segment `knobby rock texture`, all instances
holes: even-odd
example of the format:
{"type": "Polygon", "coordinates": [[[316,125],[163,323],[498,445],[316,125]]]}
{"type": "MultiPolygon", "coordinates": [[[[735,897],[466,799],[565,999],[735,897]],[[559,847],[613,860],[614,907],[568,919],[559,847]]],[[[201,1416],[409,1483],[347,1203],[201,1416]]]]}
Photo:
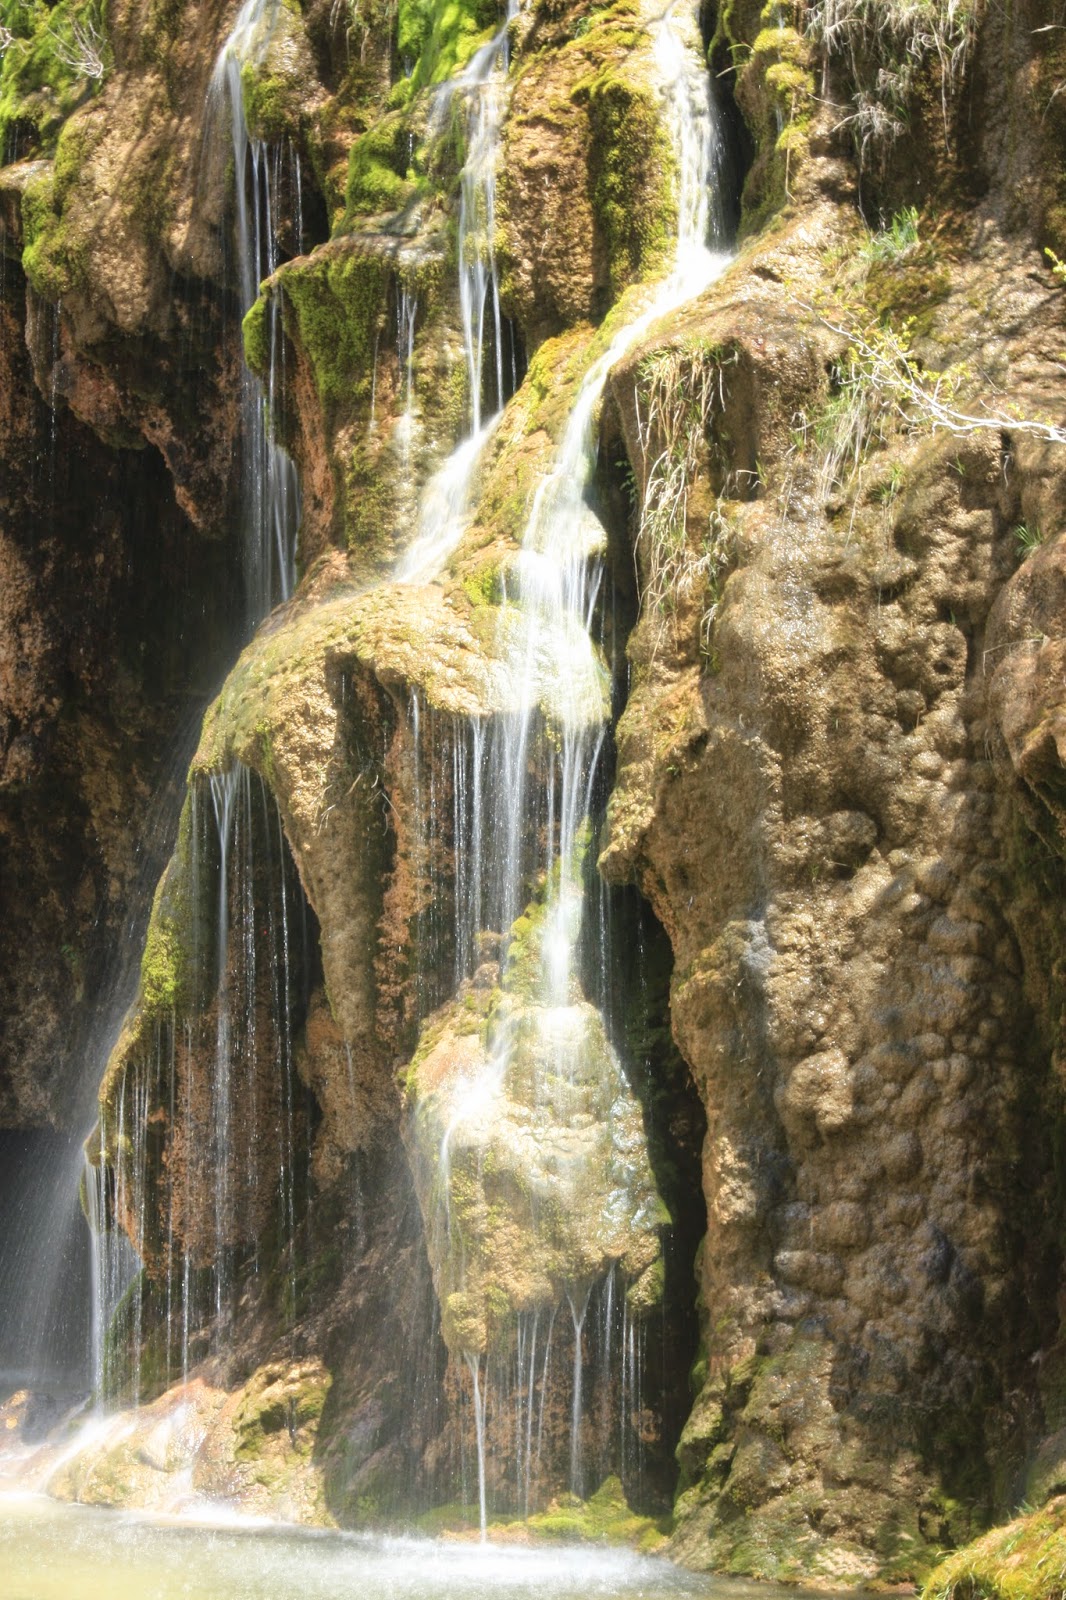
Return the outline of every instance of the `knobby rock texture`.
{"type": "MultiPolygon", "coordinates": [[[[206,113],[208,79],[236,9],[115,0],[101,29],[102,77],[32,76],[24,27],[4,50],[0,192],[0,828],[3,880],[0,1122],[76,1130],[101,1079],[94,1157],[144,1263],[127,1388],[144,1398],[136,1432],[64,1467],[55,1492],[100,1503],[164,1504],[167,1474],[300,1520],[364,1524],[440,1501],[473,1446],[470,1376],[461,1359],[523,1308],[526,1278],[569,1283],[565,1229],[547,1266],[522,1241],[509,1140],[496,1128],[507,1204],[466,1190],[477,1305],[454,1302],[453,1261],[427,1224],[433,1180],[420,1166],[419,1120],[442,1143],[430,1097],[484,1051],[508,985],[498,938],[456,994],[457,841],[449,825],[464,740],[515,715],[506,601],[531,497],[552,460],[581,378],[669,257],[678,204],[647,5],[529,2],[511,23],[494,237],[513,393],[484,453],[463,538],[434,582],[399,583],[395,563],[416,532],[420,491],[463,434],[471,403],[455,265],[463,118],[444,90],[501,23],[493,7],[285,5],[243,93],[249,131],[285,154],[275,221],[279,264],[245,321],[231,264],[234,172],[206,113]],[[281,1139],[276,1083],[258,1057],[241,1083],[239,1155],[220,1204],[207,1129],[221,1007],[239,979],[262,1051],[279,1015],[269,973],[231,927],[218,950],[196,841],[215,782],[236,762],[249,771],[306,940],[292,960],[293,1117],[281,1139]],[[269,419],[302,475],[298,591],[248,638],[240,629],[241,362],[270,380],[273,317],[287,374],[269,419]],[[223,1239],[240,1304],[226,1352],[193,1339],[194,1391],[176,1401],[169,1276],[176,1250],[204,1272],[223,1239]],[[135,1000],[108,1062],[92,1057],[93,1015],[132,910],[144,957],[135,1000]],[[142,1189],[123,1188],[130,1103],[145,1104],[142,1189]]],[[[1066,695],[1063,392],[1066,322],[1066,11],[1060,4],[719,0],[697,16],[720,107],[737,256],[711,288],[643,334],[612,370],[598,414],[593,501],[608,566],[599,632],[611,701],[610,774],[588,852],[624,982],[635,951],[649,974],[642,1026],[611,1043],[627,1068],[625,1118],[643,1117],[639,1228],[589,1254],[631,1272],[632,1315],[662,1323],[665,1358],[640,1423],[649,1484],[674,1556],[695,1567],[844,1583],[924,1578],[943,1550],[1066,1488],[1066,1333],[1061,1324],[1066,695]]],[[[548,1410],[541,1499],[566,1487],[568,1412],[548,1410]]],[[[265,926],[268,885],[251,875],[255,927],[265,926]]],[[[544,684],[540,757],[551,748],[551,683],[544,684]]]]}

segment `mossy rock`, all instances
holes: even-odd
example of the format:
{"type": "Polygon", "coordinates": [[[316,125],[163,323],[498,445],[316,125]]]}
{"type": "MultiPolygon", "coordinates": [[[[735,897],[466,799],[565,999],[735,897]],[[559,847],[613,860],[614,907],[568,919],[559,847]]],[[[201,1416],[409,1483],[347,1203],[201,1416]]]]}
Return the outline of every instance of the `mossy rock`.
{"type": "Polygon", "coordinates": [[[243,1462],[260,1462],[280,1447],[283,1456],[290,1450],[305,1456],[310,1454],[328,1396],[331,1381],[328,1373],[317,1365],[309,1368],[284,1369],[269,1367],[256,1374],[247,1384],[234,1418],[234,1459],[243,1462]]]}
{"type": "Polygon", "coordinates": [[[1066,1497],[1055,1499],[1037,1513],[1022,1516],[990,1532],[949,1556],[932,1572],[922,1591],[922,1600],[1066,1600],[1066,1497]]]}
{"type": "MultiPolygon", "coordinates": [[[[287,307],[286,328],[308,358],[327,425],[362,404],[369,405],[376,340],[385,327],[391,264],[377,254],[338,242],[315,252],[312,257],[283,269],[270,282],[284,294],[287,307]]],[[[253,339],[253,353],[262,356],[253,339]]]]}
{"type": "MultiPolygon", "coordinates": [[[[96,93],[111,67],[111,53],[99,0],[63,0],[51,7],[38,0],[24,5],[17,0],[4,0],[0,7],[0,24],[11,37],[0,59],[0,149],[7,155],[10,130],[29,131],[35,151],[52,151],[63,124],[77,106],[96,93]]],[[[31,153],[21,148],[19,155],[31,153]]]]}
{"type": "Polygon", "coordinates": [[[755,157],[745,179],[741,200],[741,238],[759,232],[787,201],[808,150],[809,131],[816,105],[813,49],[810,41],[795,23],[795,8],[746,0],[729,0],[719,8],[716,30],[708,52],[713,66],[734,76],[734,94],[755,147],[755,157]]]}
{"type": "Polygon", "coordinates": [[[81,253],[71,248],[71,242],[63,226],[57,205],[54,171],[44,170],[25,185],[22,196],[23,269],[33,289],[43,299],[55,303],[83,280],[81,253]]]}
{"type": "Polygon", "coordinates": [[[521,1313],[583,1295],[591,1284],[620,1264],[624,1278],[645,1288],[630,1308],[637,1312],[653,1305],[661,1226],[669,1220],[656,1191],[647,1158],[642,1121],[595,1009],[584,1000],[544,1007],[534,997],[543,987],[539,946],[548,913],[544,906],[515,923],[502,990],[471,989],[484,1025],[472,1032],[464,1004],[466,993],[431,1020],[407,1077],[408,1114],[404,1131],[423,1215],[446,1343],[454,1354],[507,1349],[521,1313]]]}
{"type": "Polygon", "coordinates": [[[350,227],[358,217],[398,212],[427,188],[409,169],[410,160],[408,123],[402,112],[394,111],[385,116],[364,133],[353,145],[349,159],[345,214],[342,229],[350,227]]]}
{"type": "Polygon", "coordinates": [[[564,1494],[553,1500],[546,1510],[526,1519],[525,1526],[534,1538],[554,1542],[585,1542],[631,1546],[651,1553],[665,1545],[667,1530],[665,1524],[630,1510],[620,1479],[612,1475],[606,1479],[598,1490],[586,1501],[573,1494],[564,1494]]]}
{"type": "Polygon", "coordinates": [[[397,49],[401,59],[410,66],[410,72],[404,81],[405,98],[411,98],[427,86],[442,83],[463,67],[481,43],[490,38],[499,21],[499,10],[495,0],[399,0],[397,27],[397,49]]]}
{"type": "Polygon", "coordinates": [[[586,88],[592,139],[590,161],[594,212],[607,249],[611,297],[616,298],[626,286],[665,267],[677,228],[676,159],[664,125],[659,97],[646,83],[620,72],[612,64],[599,73],[586,88]]]}

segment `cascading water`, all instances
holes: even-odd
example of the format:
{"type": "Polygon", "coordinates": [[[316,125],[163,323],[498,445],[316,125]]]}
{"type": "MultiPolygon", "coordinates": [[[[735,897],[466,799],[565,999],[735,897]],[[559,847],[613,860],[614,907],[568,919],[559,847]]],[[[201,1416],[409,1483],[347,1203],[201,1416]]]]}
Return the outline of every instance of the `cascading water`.
{"type": "Polygon", "coordinates": [[[506,16],[494,38],[475,54],[457,86],[469,99],[466,158],[462,172],[459,226],[459,271],[461,308],[471,410],[471,431],[475,435],[481,431],[486,354],[486,317],[490,319],[493,344],[496,412],[505,405],[503,330],[495,249],[496,213],[496,170],[503,109],[503,87],[509,67],[508,33],[518,10],[517,0],[508,0],[506,16]]]}
{"type": "Polygon", "coordinates": [[[460,179],[460,209],[458,231],[459,293],[468,391],[469,431],[422,492],[417,533],[400,563],[398,575],[403,581],[422,582],[436,573],[457,544],[466,525],[478,463],[518,377],[514,365],[514,337],[511,333],[512,368],[508,373],[505,361],[505,320],[502,316],[495,248],[496,214],[496,175],[509,65],[508,33],[518,12],[518,0],[508,0],[505,18],[493,38],[480,48],[457,79],[441,88],[433,120],[438,124],[456,94],[466,100],[466,156],[460,179]],[[489,378],[494,405],[488,417],[482,415],[489,378]]]}
{"type": "MultiPolygon", "coordinates": [[[[655,28],[654,52],[677,162],[677,242],[674,267],[634,318],[621,325],[585,374],[552,463],[533,496],[519,558],[507,573],[497,648],[517,711],[481,726],[433,734],[413,718],[416,743],[451,769],[455,971],[475,1008],[481,962],[497,948],[503,996],[488,1024],[491,1043],[481,1058],[455,1076],[445,1108],[434,1114],[430,1094],[415,1117],[443,1118],[443,1137],[422,1156],[414,1133],[416,1177],[423,1161],[420,1189],[450,1343],[461,1350],[471,1377],[478,1442],[478,1489],[483,1530],[486,1516],[486,1436],[493,1433],[510,1455],[510,1499],[527,1508],[539,1465],[553,1332],[561,1343],[554,1313],[547,1331],[538,1387],[538,1321],[518,1312],[518,1359],[484,1360],[465,1338],[484,1338],[469,1306],[480,1294],[492,1316],[493,1285],[482,1288],[472,1276],[469,1215],[464,1238],[453,1217],[456,1181],[470,1183],[463,1147],[495,1166],[502,1159],[499,1128],[516,1121],[509,1083],[517,1079],[547,1142],[553,1117],[563,1131],[603,1103],[607,1137],[617,1139],[625,1083],[598,1014],[583,996],[577,952],[596,932],[585,927],[585,867],[598,769],[609,717],[608,675],[592,633],[602,582],[606,534],[586,498],[595,462],[597,407],[610,369],[657,319],[702,291],[726,266],[724,210],[718,197],[724,144],[700,56],[697,21],[676,0],[655,28]],[[534,1387],[540,1415],[533,1449],[534,1387]]],[[[642,1331],[629,1308],[629,1291],[607,1264],[620,1246],[607,1237],[598,1286],[579,1274],[559,1286],[569,1304],[569,1483],[580,1494],[594,1437],[611,1440],[616,1467],[640,1470],[640,1430],[624,1420],[625,1407],[635,1417],[642,1383],[642,1331]],[[590,1420],[620,1394],[624,1419],[620,1430],[590,1420]],[[595,1332],[596,1373],[588,1357],[595,1332]]],[[[629,1207],[626,1234],[648,1228],[645,1180],[616,1143],[605,1170],[628,1176],[607,1204],[604,1230],[629,1207]]],[[[423,577],[434,568],[417,542],[403,575],[423,577]]],[[[420,795],[415,808],[431,834],[441,802],[420,795]]],[[[534,1209],[531,1233],[534,1240],[543,1229],[534,1209]]]]}
{"type": "MultiPolygon", "coordinates": [[[[280,0],[245,0],[215,63],[208,91],[204,138],[221,141],[228,127],[234,170],[236,273],[241,315],[255,303],[260,283],[279,266],[278,237],[284,193],[290,198],[292,234],[299,251],[303,231],[300,156],[289,140],[272,145],[250,135],[244,108],[241,74],[262,64],[276,25],[280,0]]],[[[295,543],[300,511],[299,484],[294,464],[272,435],[268,419],[284,392],[285,376],[280,304],[274,297],[268,308],[269,365],[265,388],[241,359],[241,498],[247,621],[249,632],[275,604],[290,597],[295,582],[295,543]]]]}
{"type": "MultiPolygon", "coordinates": [[[[502,613],[500,654],[515,710],[485,722],[455,720],[443,734],[413,696],[415,747],[448,745],[450,783],[436,795],[437,765],[430,761],[414,809],[428,845],[449,811],[454,875],[451,927],[417,942],[451,941],[447,974],[418,998],[420,1016],[494,965],[503,992],[487,1068],[471,1072],[437,1151],[444,1233],[462,1232],[450,1209],[451,1140],[496,1115],[506,1075],[528,1067],[532,1113],[558,1125],[591,1120],[590,1102],[615,1143],[608,1162],[626,1195],[606,1223],[621,1237],[635,1216],[645,1237],[654,1232],[653,1198],[625,1148],[635,1141],[620,1068],[598,1012],[585,997],[578,956],[585,925],[584,863],[609,711],[607,674],[592,635],[602,580],[605,532],[585,500],[595,454],[594,415],[610,368],[656,318],[701,290],[727,258],[705,246],[721,237],[710,186],[719,153],[705,78],[675,3],[656,30],[655,54],[665,86],[678,161],[678,249],[674,270],[596,359],[581,384],[550,471],[538,486],[502,613]]],[[[236,1290],[256,1274],[258,1245],[268,1224],[291,1276],[300,1184],[296,1151],[309,1143],[297,1109],[292,1040],[302,1015],[306,959],[294,956],[304,904],[270,792],[244,767],[194,781],[188,819],[190,902],[215,912],[200,922],[191,958],[200,1000],[156,1021],[109,1108],[89,1200],[107,1248],[98,1273],[98,1389],[125,1387],[136,1402],[145,1341],[154,1336],[153,1367],[170,1381],[223,1344],[236,1290]],[[155,1272],[155,1287],[134,1290],[122,1328],[133,1356],[129,1380],[109,1367],[105,1341],[134,1266],[127,1234],[155,1272]],[[154,1127],[172,1130],[165,1158],[151,1144],[154,1127]]],[[[640,1471],[644,1327],[630,1299],[633,1278],[610,1240],[592,1270],[566,1278],[554,1300],[533,1298],[518,1313],[510,1346],[458,1345],[472,1393],[478,1457],[477,1500],[483,1530],[493,1495],[489,1457],[505,1436],[510,1442],[509,1484],[513,1502],[527,1514],[546,1485],[566,1475],[580,1493],[598,1470],[640,1471]],[[560,1411],[568,1416],[565,1449],[548,1463],[560,1411]]],[[[460,293],[471,405],[470,432],[425,493],[421,526],[403,574],[411,579],[436,569],[463,531],[478,457],[508,393],[493,234],[494,180],[511,12],[459,81],[471,97],[460,218],[460,293]]],[[[240,102],[241,64],[254,60],[271,15],[268,0],[248,0],[217,63],[210,93],[232,117],[242,302],[251,303],[260,273],[276,265],[276,214],[282,153],[250,141],[240,102]],[[250,165],[252,204],[240,178],[250,165]]],[[[247,570],[256,616],[291,587],[291,539],[296,503],[291,463],[266,440],[262,396],[246,387],[244,496],[257,532],[247,570]]],[[[416,302],[405,294],[398,305],[397,340],[409,419],[416,302]]],[[[283,342],[272,320],[270,398],[283,342]]]]}
{"type": "Polygon", "coordinates": [[[223,1348],[238,1285],[256,1281],[265,1250],[285,1276],[282,1299],[291,1317],[295,1294],[293,1250],[307,1136],[294,1062],[294,1038],[305,1013],[309,941],[303,900],[276,804],[259,777],[240,764],[193,782],[185,824],[189,863],[189,900],[192,931],[187,993],[183,1009],[157,1013],[149,1035],[129,1057],[102,1122],[86,1198],[98,1241],[95,1328],[98,1397],[139,1402],[140,1372],[149,1337],[155,1378],[188,1381],[191,1364],[223,1348]],[[149,1265],[151,1281],[129,1291],[139,1261],[149,1265]],[[167,1129],[166,1159],[160,1162],[159,1136],[167,1129]],[[126,1313],[115,1338],[116,1311],[126,1313]]]}
{"type": "MultiPolygon", "coordinates": [[[[235,1083],[255,1094],[255,1064],[264,1044],[257,1038],[262,956],[256,949],[254,834],[264,829],[280,853],[267,895],[271,1034],[277,1055],[279,1200],[289,1239],[295,1226],[290,917],[303,899],[294,899],[279,817],[266,811],[265,790],[259,785],[260,818],[254,823],[251,773],[238,767],[209,780],[210,821],[205,814],[198,785],[192,789],[192,872],[197,893],[206,892],[205,873],[218,872],[214,1067],[206,1093],[194,1070],[193,1024],[164,1019],[154,1029],[154,1046],[123,1080],[111,1148],[92,1151],[84,1188],[93,1234],[93,1361],[98,1402],[116,1393],[124,1380],[107,1353],[108,1334],[151,1243],[164,1257],[165,1307],[154,1309],[165,1330],[165,1371],[188,1378],[191,1342],[213,1311],[216,1329],[224,1325],[232,1283],[234,1188],[257,1190],[261,1153],[248,1145],[241,1160],[232,1131],[235,1083]],[[167,1163],[166,1193],[147,1196],[148,1153],[143,1131],[150,1114],[164,1104],[169,1125],[182,1128],[184,1181],[175,1174],[182,1162],[167,1163]],[[190,1174],[200,1166],[213,1206],[213,1230],[200,1215],[190,1174]],[[143,1102],[126,1108],[126,1077],[136,1083],[143,1102]],[[232,950],[230,919],[237,923],[242,948],[232,950]],[[238,855],[235,879],[230,851],[238,855]]],[[[276,26],[279,0],[245,0],[214,64],[205,107],[205,146],[232,150],[236,289],[242,313],[256,301],[260,282],[279,266],[279,237],[284,219],[299,250],[303,232],[301,159],[289,140],[269,145],[248,132],[241,74],[262,64],[276,26]]],[[[264,387],[241,360],[241,508],[246,628],[249,632],[294,586],[299,487],[294,464],[270,434],[269,417],[284,393],[284,344],[278,303],[271,301],[267,314],[269,363],[264,387]]],[[[131,1301],[132,1392],[136,1404],[143,1334],[141,1295],[131,1301]]]]}

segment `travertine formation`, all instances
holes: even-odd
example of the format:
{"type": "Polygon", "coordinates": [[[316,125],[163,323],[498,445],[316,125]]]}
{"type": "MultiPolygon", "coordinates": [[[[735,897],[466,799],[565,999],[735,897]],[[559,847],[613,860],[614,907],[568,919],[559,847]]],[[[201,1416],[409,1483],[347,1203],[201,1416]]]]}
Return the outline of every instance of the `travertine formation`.
{"type": "MultiPolygon", "coordinates": [[[[512,669],[523,528],[584,376],[662,266],[677,207],[647,8],[537,2],[512,23],[494,241],[514,391],[472,477],[466,516],[435,577],[396,578],[426,484],[465,433],[471,409],[453,235],[464,146],[462,70],[500,24],[494,7],[279,5],[271,48],[243,85],[249,131],[301,155],[303,236],[282,194],[278,267],[243,323],[249,365],[268,375],[270,308],[280,307],[288,376],[270,420],[301,469],[300,587],[247,641],[224,623],[240,606],[236,304],[225,266],[233,181],[204,121],[205,88],[233,9],[113,7],[102,83],[32,82],[9,45],[0,81],[5,146],[0,364],[0,819],[5,878],[2,1122],[16,1128],[73,1118],[65,1018],[88,1018],[104,964],[89,931],[118,927],[136,872],[137,820],[190,702],[205,713],[177,850],[154,902],[137,1000],[104,1076],[93,1157],[147,1268],[115,1336],[135,1327],[143,1412],[133,1431],[64,1466],[57,1493],[160,1505],[171,1469],[259,1509],[350,1524],[450,1501],[491,1371],[499,1402],[479,1422],[491,1490],[521,1512],[574,1485],[569,1389],[547,1389],[553,1321],[558,1372],[581,1383],[584,1315],[605,1327],[582,1449],[653,1511],[673,1497],[671,1552],[693,1566],[843,1582],[913,1578],[998,1515],[1066,1488],[1061,1162],[1066,685],[1062,364],[1066,357],[1066,36],[1040,5],[720,2],[701,17],[737,186],[738,258],[705,293],[646,330],[612,370],[596,420],[599,459],[588,495],[607,562],[593,630],[612,716],[613,766],[590,799],[608,996],[590,970],[554,1010],[520,978],[543,880],[524,884],[525,927],[486,929],[465,973],[457,953],[466,749],[526,711],[512,669]],[[200,847],[212,796],[236,763],[252,772],[307,936],[280,1001],[262,961],[281,939],[262,849],[245,882],[255,948],[215,912],[221,865],[200,847]],[[207,1194],[215,1078],[237,979],[251,996],[240,1028],[253,1056],[231,1180],[207,1194]],[[208,1317],[183,1349],[194,1387],[176,1395],[174,1260],[203,1273],[226,1251],[235,1330],[224,1352],[208,1317]],[[610,1353],[616,1283],[628,1331],[664,1327],[665,1357],[645,1392],[610,1353]],[[285,1126],[263,1044],[283,1023],[301,1096],[285,1126]],[[608,1460],[614,1405],[646,1456],[608,1460]],[[569,1056],[581,1063],[545,1100],[534,1086],[569,1056]],[[534,1471],[532,1354],[544,1362],[534,1471]],[[527,1455],[503,1469],[514,1408],[527,1455]],[[149,1131],[137,1146],[126,1117],[140,1093],[149,1131]],[[631,980],[669,965],[669,997],[631,980]],[[122,1178],[137,1148],[141,1188],[122,1178]]],[[[560,727],[547,677],[531,725],[528,772],[549,771],[560,727]]]]}

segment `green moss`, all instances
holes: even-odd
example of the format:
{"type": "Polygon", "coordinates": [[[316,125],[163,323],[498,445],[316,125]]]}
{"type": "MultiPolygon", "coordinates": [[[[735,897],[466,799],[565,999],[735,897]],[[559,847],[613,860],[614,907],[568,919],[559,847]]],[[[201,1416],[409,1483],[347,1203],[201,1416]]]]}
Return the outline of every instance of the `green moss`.
{"type": "Polygon", "coordinates": [[[666,1529],[664,1525],[630,1510],[621,1483],[617,1477],[611,1475],[586,1502],[573,1495],[564,1495],[553,1501],[547,1510],[527,1519],[526,1526],[532,1535],[551,1541],[576,1541],[639,1546],[646,1550],[655,1548],[665,1539],[666,1529]]]}
{"type": "Polygon", "coordinates": [[[260,71],[254,63],[246,63],[241,69],[241,94],[245,117],[251,137],[266,140],[276,140],[297,130],[299,125],[299,103],[298,86],[290,79],[280,75],[260,71]]]}
{"type": "Polygon", "coordinates": [[[189,899],[192,870],[192,800],[187,797],[182,813],[175,853],[156,889],[141,965],[141,987],[139,1001],[142,1015],[149,1017],[172,1012],[191,998],[190,953],[195,943],[194,926],[196,911],[189,899]]]}
{"type": "Polygon", "coordinates": [[[142,959],[141,975],[142,1003],[150,1011],[174,1010],[180,994],[182,960],[180,943],[175,925],[167,919],[154,920],[150,926],[142,959]]]}
{"type": "Polygon", "coordinates": [[[491,559],[464,573],[462,580],[462,586],[473,606],[500,605],[504,594],[504,564],[497,559],[491,559]]]}
{"type": "Polygon", "coordinates": [[[500,15],[495,0],[399,0],[397,41],[400,58],[411,66],[410,76],[405,80],[407,97],[412,96],[424,87],[444,81],[463,67],[480,44],[490,37],[500,15]]]}
{"type": "Polygon", "coordinates": [[[309,261],[296,263],[277,277],[294,315],[295,327],[287,317],[287,325],[309,360],[327,425],[369,399],[372,381],[375,341],[385,324],[390,267],[381,258],[353,250],[320,250],[309,261]]]}
{"type": "Polygon", "coordinates": [[[243,1462],[259,1462],[274,1441],[282,1442],[299,1454],[308,1454],[329,1393],[330,1379],[318,1371],[308,1376],[267,1383],[265,1388],[250,1386],[235,1417],[234,1427],[238,1439],[234,1452],[236,1459],[243,1462]]]}
{"type": "Polygon", "coordinates": [[[245,315],[242,324],[242,336],[245,360],[249,368],[261,378],[265,378],[269,370],[270,358],[269,308],[266,295],[261,293],[245,315]]]}
{"type": "Polygon", "coordinates": [[[32,287],[43,298],[54,303],[71,288],[74,278],[72,267],[65,254],[59,215],[55,207],[55,188],[52,173],[45,173],[31,180],[22,191],[21,212],[24,247],[22,260],[23,268],[32,287]]]}
{"type": "Polygon", "coordinates": [[[391,112],[362,135],[353,145],[349,159],[344,226],[349,226],[356,217],[398,211],[420,192],[421,187],[413,172],[409,172],[410,138],[406,118],[399,112],[391,112]]]}
{"type": "Polygon", "coordinates": [[[796,9],[776,4],[758,7],[745,0],[729,0],[721,6],[710,52],[712,66],[733,76],[735,97],[754,142],[756,155],[745,180],[742,198],[741,235],[750,235],[764,226],[789,198],[792,184],[807,151],[809,129],[815,103],[812,45],[803,32],[788,20],[796,9]]]}
{"type": "Polygon", "coordinates": [[[450,1532],[462,1532],[479,1526],[479,1505],[453,1502],[432,1509],[415,1518],[414,1527],[416,1531],[430,1537],[437,1537],[450,1532]]]}
{"type": "Polygon", "coordinates": [[[373,559],[386,559],[392,548],[391,536],[395,512],[392,483],[388,473],[379,469],[366,435],[360,435],[354,444],[344,468],[344,533],[346,547],[351,555],[369,556],[373,559]]]}
{"type": "Polygon", "coordinates": [[[82,101],[95,92],[109,68],[111,59],[99,0],[63,0],[51,7],[39,0],[0,0],[0,25],[12,36],[0,59],[0,146],[6,160],[9,141],[16,127],[20,133],[20,156],[29,153],[25,147],[27,135],[37,150],[50,150],[66,118],[82,101]]]}
{"type": "Polygon", "coordinates": [[[1023,1516],[982,1536],[979,1540],[952,1554],[933,1571],[923,1590],[923,1600],[1066,1600],[1066,1499],[1059,1498],[1035,1514],[1023,1516]]]}
{"type": "Polygon", "coordinates": [[[528,999],[537,999],[543,980],[544,965],[541,948],[547,910],[543,899],[530,904],[522,915],[517,918],[510,929],[504,972],[504,987],[510,993],[528,999]]]}
{"type": "MultiPolygon", "coordinates": [[[[594,212],[606,246],[612,296],[617,296],[628,284],[653,273],[665,264],[676,223],[676,162],[656,98],[646,87],[631,82],[609,65],[587,86],[588,110],[592,133],[591,177],[594,212]]],[[[580,98],[586,91],[583,85],[577,92],[580,98]]]]}

